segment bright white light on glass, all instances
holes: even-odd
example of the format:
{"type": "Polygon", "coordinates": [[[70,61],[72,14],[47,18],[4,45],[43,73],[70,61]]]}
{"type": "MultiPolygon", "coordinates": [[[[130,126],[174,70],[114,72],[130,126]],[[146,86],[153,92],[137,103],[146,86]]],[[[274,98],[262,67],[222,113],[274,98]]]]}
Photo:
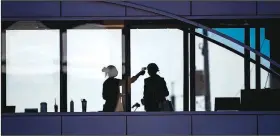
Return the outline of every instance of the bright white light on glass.
{"type": "Polygon", "coordinates": [[[110,65],[115,65],[119,71],[118,78],[121,78],[121,29],[92,29],[86,30],[76,29],[67,30],[67,70],[68,74],[67,78],[68,90],[68,104],[72,99],[74,102],[74,112],[81,112],[81,99],[85,98],[87,101],[88,111],[98,111],[102,110],[104,102],[102,95],[102,91],[103,83],[105,79],[105,74],[101,71],[103,67],[110,65]]]}

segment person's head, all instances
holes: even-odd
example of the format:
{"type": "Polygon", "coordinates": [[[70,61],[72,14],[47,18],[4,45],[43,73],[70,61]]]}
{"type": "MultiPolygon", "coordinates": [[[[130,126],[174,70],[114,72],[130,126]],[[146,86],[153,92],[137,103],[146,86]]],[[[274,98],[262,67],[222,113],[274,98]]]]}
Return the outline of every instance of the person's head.
{"type": "Polygon", "coordinates": [[[115,66],[111,65],[107,66],[109,67],[104,67],[102,70],[102,72],[105,72],[105,76],[109,75],[107,76],[109,77],[116,77],[118,74],[118,72],[115,66]]]}
{"type": "Polygon", "coordinates": [[[159,70],[158,66],[154,63],[150,63],[147,67],[148,73],[151,77],[152,76],[156,75],[159,70]]]}

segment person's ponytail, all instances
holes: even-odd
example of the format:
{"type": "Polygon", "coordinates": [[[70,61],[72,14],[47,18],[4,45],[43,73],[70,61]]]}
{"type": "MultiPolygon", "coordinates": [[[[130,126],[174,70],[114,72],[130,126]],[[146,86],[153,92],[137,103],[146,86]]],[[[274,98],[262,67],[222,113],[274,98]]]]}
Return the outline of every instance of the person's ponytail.
{"type": "Polygon", "coordinates": [[[110,70],[106,67],[103,67],[102,72],[106,73],[105,74],[105,77],[108,75],[109,71],[110,70]]]}

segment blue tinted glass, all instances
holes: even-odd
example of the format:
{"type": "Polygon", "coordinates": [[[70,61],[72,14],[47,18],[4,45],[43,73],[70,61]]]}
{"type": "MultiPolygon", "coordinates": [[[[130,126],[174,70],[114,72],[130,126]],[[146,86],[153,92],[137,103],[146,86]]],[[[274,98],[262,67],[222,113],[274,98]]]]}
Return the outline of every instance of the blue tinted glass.
{"type": "Polygon", "coordinates": [[[233,38],[243,43],[244,43],[245,39],[244,41],[244,30],[245,32],[244,28],[215,28],[215,30],[216,30],[233,38]]]}

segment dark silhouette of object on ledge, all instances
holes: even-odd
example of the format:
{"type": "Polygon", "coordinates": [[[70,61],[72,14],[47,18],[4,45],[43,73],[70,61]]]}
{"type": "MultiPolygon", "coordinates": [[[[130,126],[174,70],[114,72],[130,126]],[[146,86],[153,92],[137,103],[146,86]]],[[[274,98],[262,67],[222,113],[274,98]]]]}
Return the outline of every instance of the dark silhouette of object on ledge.
{"type": "Polygon", "coordinates": [[[36,108],[26,108],[25,111],[25,113],[38,113],[38,109],[36,108]]]}
{"type": "Polygon", "coordinates": [[[5,106],[2,112],[3,113],[15,113],[16,106],[5,106]]]}
{"type": "Polygon", "coordinates": [[[219,98],[215,98],[215,111],[239,111],[240,109],[241,104],[240,102],[240,98],[238,97],[217,97],[219,98]]]}
{"type": "Polygon", "coordinates": [[[132,107],[132,109],[135,108],[134,112],[140,107],[142,106],[138,103],[135,103],[132,107]]]}
{"type": "Polygon", "coordinates": [[[139,103],[135,103],[132,107],[133,108],[137,107],[137,108],[141,106],[139,103]]]}
{"type": "Polygon", "coordinates": [[[74,112],[74,101],[72,99],[70,102],[70,112],[74,112]]]}
{"type": "Polygon", "coordinates": [[[56,103],[56,98],[55,100],[54,111],[57,112],[58,112],[58,105],[56,103]]]}
{"type": "Polygon", "coordinates": [[[251,89],[249,90],[241,90],[241,110],[244,111],[280,111],[280,90],[278,89],[263,89],[261,90],[251,89]]]}
{"type": "Polygon", "coordinates": [[[40,105],[40,112],[45,113],[47,112],[47,103],[45,102],[41,102],[40,105]]]}
{"type": "Polygon", "coordinates": [[[160,77],[157,73],[159,70],[158,66],[154,63],[150,63],[147,67],[148,73],[150,76],[144,80],[144,96],[142,101],[141,99],[142,104],[145,106],[145,110],[148,112],[153,111],[162,111],[164,107],[162,106],[166,105],[166,98],[169,94],[169,92],[165,82],[164,78],[160,77]]]}
{"type": "Polygon", "coordinates": [[[82,105],[82,112],[86,112],[87,107],[87,103],[86,99],[82,99],[81,101],[82,105]]]}
{"type": "MultiPolygon", "coordinates": [[[[104,105],[103,106],[103,112],[115,112],[118,101],[121,96],[119,87],[125,85],[125,80],[115,78],[118,74],[118,72],[115,66],[111,65],[109,65],[109,66],[102,69],[102,72],[105,72],[105,76],[108,76],[108,78],[104,81],[103,86],[102,98],[106,101],[104,105]]],[[[145,74],[145,70],[141,70],[138,74],[129,79],[130,80],[129,83],[134,83],[139,77],[140,76],[145,74]]]]}

